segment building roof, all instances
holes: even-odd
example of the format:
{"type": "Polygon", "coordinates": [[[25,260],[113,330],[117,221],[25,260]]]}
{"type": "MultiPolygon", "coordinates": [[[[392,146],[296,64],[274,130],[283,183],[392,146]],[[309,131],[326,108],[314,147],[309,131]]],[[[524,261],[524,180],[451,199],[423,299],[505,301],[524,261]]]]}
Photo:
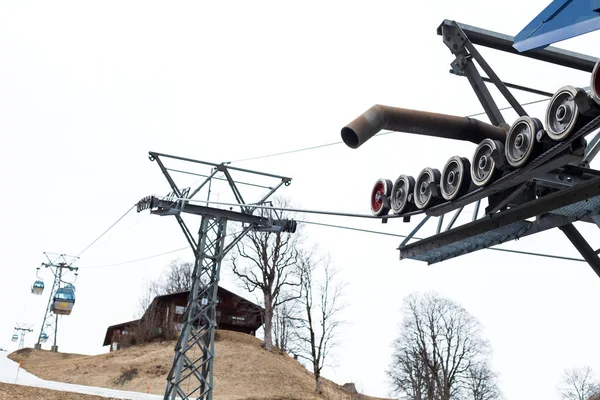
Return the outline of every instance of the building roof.
{"type": "MultiPolygon", "coordinates": [[[[188,296],[190,291],[188,290],[157,296],[151,302],[143,316],[139,319],[134,320],[109,326],[106,332],[103,344],[103,346],[109,345],[111,340],[112,332],[117,329],[123,328],[137,322],[145,317],[147,311],[153,307],[156,302],[161,301],[168,301],[173,298],[183,296],[188,296]]],[[[248,303],[256,309],[261,311],[259,312],[264,312],[264,308],[257,304],[247,299],[219,286],[218,287],[218,292],[225,293],[235,297],[239,298],[248,303]]]]}
{"type": "Polygon", "coordinates": [[[104,340],[103,345],[104,346],[108,345],[110,344],[111,336],[112,332],[116,329],[123,328],[131,324],[135,323],[139,321],[139,319],[135,319],[137,320],[133,320],[126,322],[117,324],[109,326],[107,329],[104,340]]]}
{"type": "MultiPolygon", "coordinates": [[[[239,295],[224,288],[220,286],[218,286],[218,292],[224,292],[235,297],[237,297],[249,303],[258,308],[262,311],[264,311],[264,308],[257,304],[239,295]]],[[[168,300],[169,298],[176,297],[183,295],[188,295],[190,291],[186,290],[187,291],[183,291],[157,296],[154,298],[153,302],[158,299],[161,299],[168,300]]]]}

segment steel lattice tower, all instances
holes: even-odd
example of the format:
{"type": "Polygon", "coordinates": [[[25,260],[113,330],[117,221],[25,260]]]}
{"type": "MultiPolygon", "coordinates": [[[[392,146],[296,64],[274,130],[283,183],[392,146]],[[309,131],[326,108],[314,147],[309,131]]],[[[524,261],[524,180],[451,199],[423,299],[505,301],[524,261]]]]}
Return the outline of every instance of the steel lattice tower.
{"type": "Polygon", "coordinates": [[[214,341],[216,325],[216,305],[221,263],[225,255],[249,232],[254,230],[295,233],[296,221],[274,218],[270,211],[267,217],[252,214],[274,193],[282,186],[290,184],[291,178],[217,164],[152,152],[150,152],[150,161],[156,161],[173,191],[163,198],[148,196],[137,203],[137,212],[150,208],[152,214],[161,215],[171,215],[175,217],[195,255],[195,263],[191,288],[181,333],[176,345],[172,367],[168,375],[164,399],[168,400],[193,398],[211,400],[214,383],[213,377],[215,352],[214,341]],[[190,204],[190,200],[206,185],[210,185],[213,179],[227,180],[241,212],[211,207],[209,202],[204,206],[190,204]],[[181,189],[177,186],[169,171],[177,171],[166,168],[161,158],[165,158],[211,166],[213,171],[206,178],[198,187],[181,189]],[[256,202],[247,205],[229,171],[236,171],[278,179],[279,183],[271,187],[266,187],[269,191],[256,202]],[[197,240],[188,228],[180,213],[187,213],[202,216],[197,240]],[[225,243],[227,222],[241,222],[244,226],[241,232],[228,236],[234,236],[229,243],[225,243]],[[215,177],[220,172],[224,173],[225,178],[215,177]]]}
{"type": "Polygon", "coordinates": [[[208,398],[213,388],[213,363],[215,355],[214,344],[214,338],[216,323],[215,309],[217,298],[217,292],[221,262],[224,255],[223,251],[227,219],[203,217],[199,233],[199,246],[196,253],[196,260],[188,304],[181,335],[175,348],[175,356],[172,367],[167,379],[166,397],[180,396],[187,399],[198,392],[198,398],[208,398]],[[201,357],[197,359],[188,356],[189,352],[196,348],[200,350],[201,357]],[[184,391],[180,383],[185,381],[190,390],[184,391]]]}
{"type": "Polygon", "coordinates": [[[26,334],[30,332],[33,332],[32,325],[30,324],[17,324],[14,329],[14,330],[19,332],[20,338],[18,349],[20,349],[24,348],[24,339],[26,334]]]}
{"type": "Polygon", "coordinates": [[[52,336],[53,340],[53,344],[51,347],[51,351],[56,352],[58,351],[57,341],[58,321],[58,314],[53,313],[52,306],[56,293],[63,282],[63,270],[67,270],[73,272],[77,275],[78,267],[73,267],[72,263],[78,259],[78,257],[74,257],[63,254],[58,255],[53,261],[49,256],[50,253],[43,253],[49,261],[46,263],[41,263],[42,267],[48,268],[52,271],[54,278],[47,305],[37,342],[34,347],[36,349],[41,349],[42,341],[42,334],[46,333],[48,341],[52,336]]]}

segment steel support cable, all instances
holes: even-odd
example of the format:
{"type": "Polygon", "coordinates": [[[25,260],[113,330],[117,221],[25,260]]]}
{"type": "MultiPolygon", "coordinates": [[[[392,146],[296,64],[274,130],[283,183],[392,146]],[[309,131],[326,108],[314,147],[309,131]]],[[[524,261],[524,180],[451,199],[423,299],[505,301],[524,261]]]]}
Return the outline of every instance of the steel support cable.
{"type": "MultiPolygon", "coordinates": [[[[351,227],[329,224],[307,221],[296,221],[302,223],[321,226],[330,227],[349,230],[361,232],[377,234],[402,238],[406,238],[407,235],[396,234],[351,227]]],[[[482,250],[490,250],[506,252],[527,255],[551,258],[572,261],[585,262],[585,260],[576,258],[555,255],[540,253],[498,248],[485,248],[482,250]]],[[[413,236],[413,239],[421,240],[422,238],[417,237],[413,236]]]]}
{"type": "MultiPolygon", "coordinates": [[[[367,214],[347,213],[322,210],[312,210],[281,207],[265,206],[254,203],[246,203],[245,206],[250,206],[254,208],[277,211],[284,211],[311,214],[316,214],[334,216],[350,217],[359,218],[375,219],[390,218],[390,219],[404,217],[400,215],[397,216],[393,215],[389,215],[385,217],[380,217],[367,214]]],[[[237,203],[233,203],[203,200],[197,199],[177,198],[162,196],[154,196],[155,198],[172,202],[174,204],[178,201],[196,203],[200,203],[208,205],[217,205],[231,207],[239,207],[243,205],[237,203]]]]}
{"type": "MultiPolygon", "coordinates": [[[[133,263],[150,259],[177,252],[190,249],[190,246],[184,247],[149,256],[144,257],[127,261],[110,264],[94,266],[86,267],[80,267],[80,269],[90,269],[103,268],[123,265],[133,263]]],[[[232,236],[236,236],[244,231],[240,231],[224,235],[227,237],[232,236]]]]}
{"type": "Polygon", "coordinates": [[[107,229],[98,237],[93,241],[79,253],[76,257],[78,258],[93,245],[99,240],[107,233],[130,212],[136,207],[136,204],[134,204],[120,217],[107,229]]]}
{"type": "MultiPolygon", "coordinates": [[[[281,152],[258,156],[235,160],[227,162],[227,164],[254,160],[277,156],[289,154],[317,149],[331,146],[336,145],[343,144],[343,141],[334,142],[318,145],[281,152]]],[[[545,98],[528,102],[521,104],[524,106],[545,102],[550,100],[549,98],[545,98]]],[[[383,136],[388,134],[395,133],[394,131],[383,131],[373,136],[376,137],[383,136]]],[[[475,113],[465,116],[469,118],[487,114],[484,112],[475,113]]],[[[514,107],[508,106],[498,109],[501,111],[512,109],[514,107]]]]}
{"type": "MultiPolygon", "coordinates": [[[[296,222],[307,224],[334,228],[367,233],[403,238],[407,238],[407,235],[397,234],[351,227],[346,226],[299,220],[296,222]]],[[[555,255],[540,253],[498,248],[486,248],[482,250],[489,250],[541,257],[571,261],[583,262],[586,260],[575,258],[555,255]]],[[[184,247],[157,254],[145,257],[127,261],[104,265],[85,267],[82,269],[88,269],[103,268],[123,265],[133,263],[150,259],[177,252],[189,249],[189,246],[184,247]]],[[[414,239],[421,240],[421,238],[412,236],[414,239]]],[[[227,236],[236,235],[241,232],[238,232],[227,236]]]]}
{"type": "Polygon", "coordinates": [[[80,267],[80,269],[90,269],[103,268],[123,265],[133,263],[150,259],[177,252],[189,249],[190,246],[180,248],[176,249],[153,255],[136,259],[121,262],[110,264],[94,266],[84,267],[80,267]]]}
{"type": "MultiPolygon", "coordinates": [[[[329,211],[309,210],[281,207],[263,206],[251,204],[246,204],[257,208],[284,211],[306,214],[306,213],[333,216],[338,216],[364,218],[374,218],[381,219],[381,217],[377,217],[372,215],[334,212],[329,211]]],[[[504,249],[490,248],[486,249],[498,251],[511,252],[526,255],[532,255],[574,261],[583,261],[585,260],[575,258],[538,253],[504,249]]],[[[395,234],[361,229],[328,224],[322,224],[320,225],[361,231],[369,233],[375,233],[383,235],[402,237],[405,238],[405,235],[395,234]]],[[[172,200],[179,200],[217,205],[230,206],[240,206],[239,204],[200,200],[190,200],[183,198],[172,200]]],[[[316,223],[299,220],[298,222],[318,225],[316,223]]],[[[389,215],[385,218],[393,218],[397,216],[389,215]]],[[[422,238],[413,237],[417,240],[422,238]]]]}

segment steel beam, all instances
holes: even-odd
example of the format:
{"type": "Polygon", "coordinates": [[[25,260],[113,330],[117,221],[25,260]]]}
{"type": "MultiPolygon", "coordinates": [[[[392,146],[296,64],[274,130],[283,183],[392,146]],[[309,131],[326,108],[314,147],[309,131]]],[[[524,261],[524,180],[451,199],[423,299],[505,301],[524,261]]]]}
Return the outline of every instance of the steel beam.
{"type": "MultiPolygon", "coordinates": [[[[553,97],[553,93],[517,84],[510,83],[508,82],[502,81],[503,85],[509,88],[530,93],[544,96],[549,97],[553,97]]],[[[493,80],[485,76],[481,76],[482,80],[487,83],[495,84],[493,80]]],[[[455,72],[457,71],[450,70],[451,74],[461,77],[465,77],[465,75],[455,72]]]]}
{"type": "MultiPolygon", "coordinates": [[[[169,158],[178,160],[216,167],[223,166],[224,163],[220,164],[199,160],[166,154],[164,153],[153,152],[149,152],[149,156],[152,162],[160,157],[169,158]]],[[[258,175],[290,181],[291,181],[291,178],[283,176],[251,170],[227,165],[226,168],[232,170],[258,175]]]]}
{"type": "Polygon", "coordinates": [[[579,252],[586,261],[592,268],[596,274],[600,277],[600,259],[597,254],[590,246],[577,229],[571,224],[567,224],[558,228],[561,230],[579,252]]]}
{"type": "Polygon", "coordinates": [[[459,241],[533,217],[547,213],[580,201],[585,201],[590,198],[600,196],[600,176],[583,184],[556,192],[514,208],[498,213],[490,215],[486,217],[416,242],[398,247],[401,259],[412,257],[459,241]]]}
{"type": "Polygon", "coordinates": [[[215,217],[221,217],[240,222],[265,225],[270,223],[269,219],[262,217],[250,214],[228,210],[192,204],[181,201],[174,203],[173,201],[161,200],[155,198],[153,204],[157,209],[150,212],[154,214],[159,214],[171,215],[166,212],[169,210],[174,210],[178,212],[183,212],[197,215],[215,217]]]}
{"type": "MultiPolygon", "coordinates": [[[[475,27],[461,23],[457,23],[459,27],[463,30],[472,43],[497,50],[506,52],[550,63],[591,73],[598,58],[550,46],[543,49],[532,50],[521,53],[516,50],[513,46],[515,37],[507,35],[475,27]]],[[[444,20],[437,30],[437,34],[441,36],[443,27],[453,25],[454,21],[448,20],[444,20]]]]}
{"type": "Polygon", "coordinates": [[[466,46],[469,40],[461,30],[459,26],[455,24],[441,26],[444,45],[445,44],[456,58],[451,64],[453,72],[466,76],[491,123],[496,126],[506,124],[503,116],[472,60],[472,56],[467,50],[466,46]]]}
{"type": "MultiPolygon", "coordinates": [[[[466,40],[464,45],[469,52],[475,59],[497,88],[507,100],[511,106],[519,116],[527,116],[526,112],[520,104],[487,62],[475,47],[470,40],[466,40]]],[[[464,35],[464,30],[460,32],[464,35]]]]}
{"type": "Polygon", "coordinates": [[[600,151],[600,132],[598,132],[592,140],[588,144],[586,147],[584,157],[582,161],[582,165],[588,167],[591,163],[591,162],[596,156],[600,151]]]}

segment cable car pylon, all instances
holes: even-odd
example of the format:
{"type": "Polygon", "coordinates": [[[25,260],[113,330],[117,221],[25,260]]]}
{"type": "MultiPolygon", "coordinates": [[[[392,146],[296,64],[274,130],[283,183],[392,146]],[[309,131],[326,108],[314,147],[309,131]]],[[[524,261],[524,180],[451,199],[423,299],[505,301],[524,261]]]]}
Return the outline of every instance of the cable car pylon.
{"type": "Polygon", "coordinates": [[[69,315],[75,302],[75,290],[71,283],[64,280],[68,272],[73,272],[76,280],[78,268],[71,265],[79,258],[62,254],[43,253],[48,261],[41,264],[41,267],[48,268],[52,273],[54,278],[47,305],[37,342],[34,346],[35,349],[41,349],[42,344],[52,337],[54,342],[51,348],[51,352],[58,352],[57,340],[58,326],[58,315],[69,315]],[[49,256],[54,256],[54,260],[49,256]]]}
{"type": "MultiPolygon", "coordinates": [[[[24,339],[27,333],[33,332],[33,325],[29,324],[17,323],[14,329],[16,331],[14,332],[19,332],[19,336],[20,336],[18,348],[19,350],[23,348],[24,348],[24,339]]],[[[14,340],[15,342],[14,337],[16,335],[13,335],[13,342],[14,340]]]]}
{"type": "Polygon", "coordinates": [[[171,193],[164,197],[149,196],[137,202],[137,212],[148,209],[153,214],[164,216],[170,215],[175,217],[195,255],[195,261],[191,288],[179,338],[175,347],[175,353],[172,366],[168,375],[164,399],[194,399],[211,400],[214,383],[213,377],[215,352],[214,339],[216,324],[217,287],[219,282],[221,262],[227,253],[250,231],[295,233],[296,221],[279,218],[277,212],[260,208],[280,187],[291,183],[291,178],[228,166],[224,163],[217,164],[159,153],[149,152],[150,161],[156,161],[172,189],[171,193]],[[225,209],[191,204],[192,198],[206,187],[210,195],[212,180],[224,180],[215,176],[219,173],[223,174],[237,202],[236,211],[231,207],[225,209]],[[162,163],[165,159],[183,161],[196,165],[211,166],[212,171],[198,187],[179,188],[168,171],[185,172],[178,170],[169,169],[162,163]],[[241,173],[250,174],[254,177],[270,178],[280,181],[272,186],[263,187],[269,191],[260,197],[258,201],[249,203],[243,198],[236,181],[232,178],[231,173],[241,173]],[[183,213],[202,216],[197,240],[182,218],[183,213]],[[226,228],[229,222],[243,223],[243,230],[235,234],[227,234],[226,228]]]}

